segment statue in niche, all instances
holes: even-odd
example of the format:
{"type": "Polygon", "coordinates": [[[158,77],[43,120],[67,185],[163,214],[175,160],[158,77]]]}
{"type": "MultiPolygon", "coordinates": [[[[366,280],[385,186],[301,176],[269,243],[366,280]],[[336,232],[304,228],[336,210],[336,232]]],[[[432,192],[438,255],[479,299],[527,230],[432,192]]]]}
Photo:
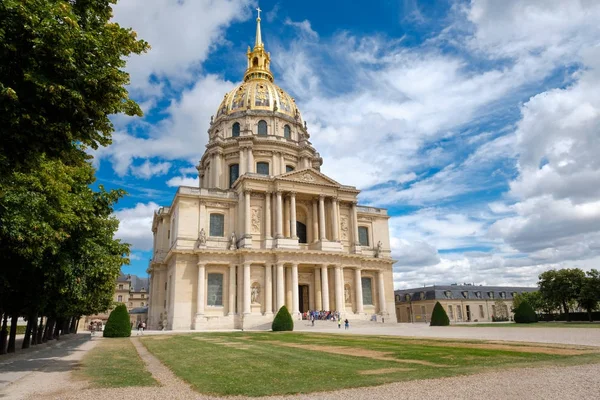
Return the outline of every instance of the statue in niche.
{"type": "Polygon", "coordinates": [[[375,251],[375,257],[378,258],[380,257],[382,249],[382,242],[380,241],[378,241],[375,251]]]}
{"type": "Polygon", "coordinates": [[[350,287],[346,285],[344,288],[344,295],[345,303],[351,303],[351,291],[350,287]]]}
{"type": "Polygon", "coordinates": [[[259,301],[260,290],[260,286],[259,284],[255,282],[252,286],[251,289],[251,303],[255,304],[260,302],[259,301]]]}
{"type": "Polygon", "coordinates": [[[207,239],[206,234],[204,228],[202,228],[199,233],[198,241],[198,245],[201,246],[205,246],[206,244],[207,239]]]}
{"type": "Polygon", "coordinates": [[[230,237],[229,248],[231,250],[236,250],[237,248],[237,238],[235,232],[232,232],[230,237]]]}

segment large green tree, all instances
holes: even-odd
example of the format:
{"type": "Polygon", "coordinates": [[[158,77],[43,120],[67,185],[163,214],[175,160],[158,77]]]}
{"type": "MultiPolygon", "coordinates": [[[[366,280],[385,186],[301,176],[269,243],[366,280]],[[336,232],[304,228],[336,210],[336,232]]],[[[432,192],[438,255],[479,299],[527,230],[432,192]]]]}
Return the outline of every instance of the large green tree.
{"type": "Polygon", "coordinates": [[[549,303],[557,307],[561,307],[566,316],[566,320],[570,322],[570,314],[569,312],[570,304],[577,300],[579,297],[585,276],[585,273],[579,268],[572,269],[550,270],[546,271],[539,275],[539,291],[543,299],[549,303]]]}
{"type": "Polygon", "coordinates": [[[593,322],[592,312],[597,308],[600,301],[600,271],[593,269],[588,271],[583,281],[581,289],[578,298],[578,302],[581,307],[587,311],[589,321],[593,322]]]}

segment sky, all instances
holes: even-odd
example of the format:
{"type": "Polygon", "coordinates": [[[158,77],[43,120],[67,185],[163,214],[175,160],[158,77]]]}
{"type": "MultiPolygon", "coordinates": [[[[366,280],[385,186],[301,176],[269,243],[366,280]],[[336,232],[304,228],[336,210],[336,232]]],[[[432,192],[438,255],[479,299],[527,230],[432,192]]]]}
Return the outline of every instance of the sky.
{"type": "Polygon", "coordinates": [[[124,188],[130,194],[115,207],[120,224],[117,236],[132,245],[131,264],[122,271],[145,276],[152,249],[151,223],[154,210],[170,204],[179,185],[198,186],[196,166],[204,151],[210,119],[225,93],[241,81],[246,65],[246,48],[254,43],[256,7],[262,8],[262,37],[271,58],[275,82],[295,97],[316,149],[324,159],[322,172],[341,183],[360,188],[359,203],[389,209],[395,289],[434,284],[463,283],[534,286],[540,273],[551,268],[579,267],[586,270],[600,267],[600,18],[600,2],[593,0],[439,0],[325,1],[172,0],[121,0],[114,8],[114,21],[131,28],[153,48],[146,54],[129,58],[126,70],[131,74],[130,94],[143,108],[145,117],[114,116],[113,144],[94,153],[98,182],[108,188],[124,188]]]}

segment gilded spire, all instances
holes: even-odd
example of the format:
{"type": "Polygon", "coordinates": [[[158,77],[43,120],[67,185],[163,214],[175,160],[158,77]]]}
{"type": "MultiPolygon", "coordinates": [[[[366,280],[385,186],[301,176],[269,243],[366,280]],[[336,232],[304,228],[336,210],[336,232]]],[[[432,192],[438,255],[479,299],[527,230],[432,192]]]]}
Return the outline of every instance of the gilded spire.
{"type": "Polygon", "coordinates": [[[255,49],[259,47],[263,46],[261,34],[261,30],[260,23],[261,19],[260,16],[260,12],[262,11],[259,7],[256,9],[258,13],[258,16],[256,20],[257,24],[256,31],[255,45],[254,46],[255,49]]]}

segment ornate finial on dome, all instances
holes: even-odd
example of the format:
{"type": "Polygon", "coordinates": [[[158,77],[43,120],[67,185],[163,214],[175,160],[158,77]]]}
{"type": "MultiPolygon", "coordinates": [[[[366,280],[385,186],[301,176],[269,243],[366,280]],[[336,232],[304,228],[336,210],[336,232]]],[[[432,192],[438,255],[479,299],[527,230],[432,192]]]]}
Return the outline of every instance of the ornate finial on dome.
{"type": "Polygon", "coordinates": [[[266,79],[273,83],[273,76],[270,70],[270,53],[266,52],[262,40],[260,21],[261,21],[260,15],[261,9],[257,8],[258,15],[257,19],[255,43],[254,47],[251,52],[250,47],[249,47],[247,52],[248,64],[244,77],[244,82],[253,79],[266,79]]]}

